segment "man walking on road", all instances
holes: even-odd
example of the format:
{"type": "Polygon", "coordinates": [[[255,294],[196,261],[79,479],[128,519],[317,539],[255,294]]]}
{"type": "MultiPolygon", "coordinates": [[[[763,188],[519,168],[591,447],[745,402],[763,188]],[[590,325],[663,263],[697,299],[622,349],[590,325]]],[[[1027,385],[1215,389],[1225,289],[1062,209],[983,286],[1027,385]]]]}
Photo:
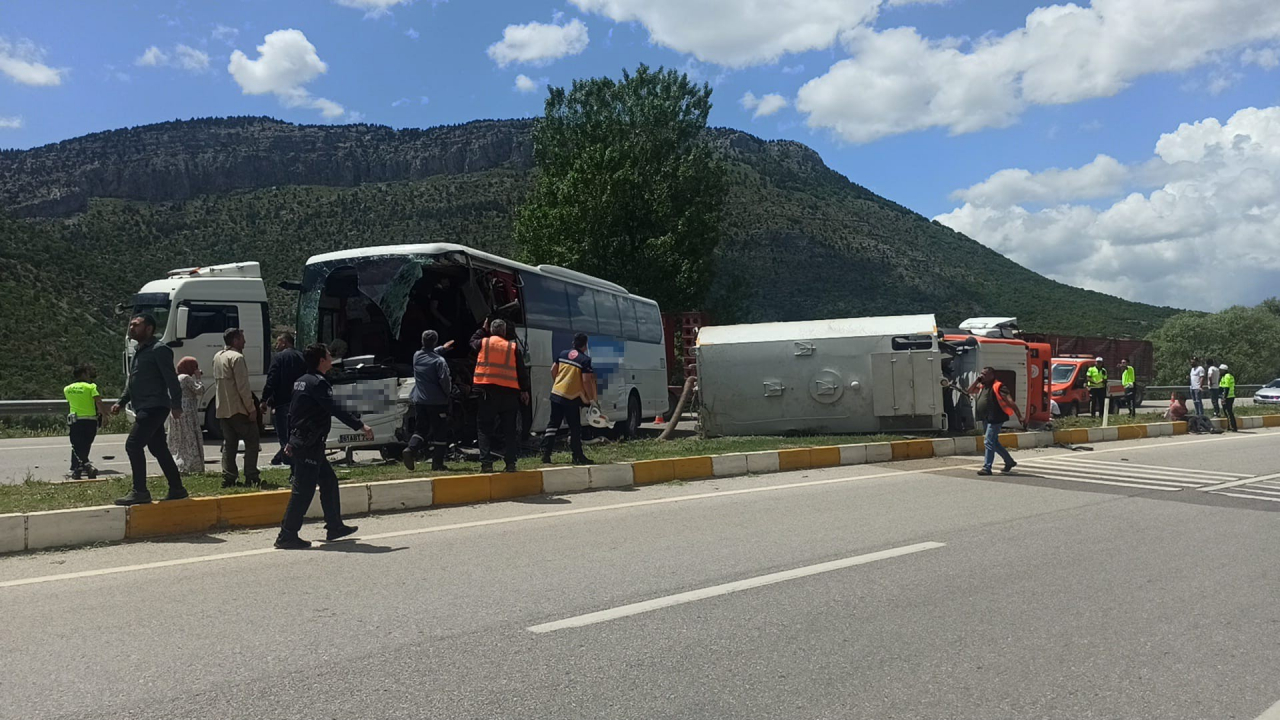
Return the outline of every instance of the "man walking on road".
{"type": "Polygon", "coordinates": [[[262,404],[264,408],[274,409],[274,418],[273,422],[280,448],[271,461],[272,465],[286,464],[292,467],[292,460],[283,452],[289,437],[289,409],[294,384],[306,373],[306,365],[301,352],[296,349],[294,335],[287,331],[280,334],[275,345],[276,353],[269,367],[266,383],[263,393],[262,404]]]}
{"type": "Polygon", "coordinates": [[[1105,413],[1106,408],[1105,403],[1108,387],[1108,376],[1103,357],[1096,357],[1094,365],[1088,368],[1086,375],[1086,383],[1090,396],[1090,407],[1091,417],[1102,417],[1105,413]]]}
{"type": "Polygon", "coordinates": [[[1124,390],[1126,404],[1128,408],[1130,417],[1136,416],[1137,400],[1136,373],[1135,369],[1129,362],[1127,358],[1120,360],[1120,366],[1122,373],[1122,383],[1124,390]]]}
{"type": "Polygon", "coordinates": [[[325,455],[325,443],[331,428],[331,419],[336,418],[351,428],[362,432],[367,440],[373,440],[373,430],[347,411],[334,404],[331,386],[324,376],[332,367],[332,357],[324,343],[307,346],[303,354],[308,371],[294,385],[289,413],[291,429],[285,452],[293,459],[292,491],[275,545],[279,549],[306,549],[312,544],[298,537],[304,518],[318,488],[327,531],[326,539],[331,542],[356,532],[358,527],[345,525],[342,521],[338,480],[325,455]]]}
{"type": "Polygon", "coordinates": [[[544,464],[552,463],[551,454],[561,422],[567,423],[573,463],[577,465],[589,465],[593,463],[584,455],[581,433],[581,409],[596,402],[597,384],[591,359],[587,353],[588,345],[588,335],[579,332],[573,339],[573,348],[563,352],[552,367],[553,385],[550,400],[550,419],[541,442],[541,459],[544,464]]]}
{"type": "Polygon", "coordinates": [[[150,503],[152,499],[146,483],[147,466],[144,450],[149,450],[159,465],[168,483],[167,501],[187,498],[189,494],[182,483],[179,470],[168,447],[164,424],[170,414],[176,419],[182,418],[182,393],[175,368],[172,349],[156,341],[156,319],[147,313],[132,317],[128,327],[128,335],[137,345],[129,367],[129,373],[125,389],[110,412],[114,415],[127,405],[134,407],[135,422],[125,443],[125,451],[131,466],[133,489],[114,503],[125,506],[150,503]]]}
{"type": "Polygon", "coordinates": [[[1019,424],[1025,426],[1022,414],[1006,387],[996,378],[994,369],[986,366],[968,391],[971,396],[975,396],[975,418],[982,419],[986,422],[984,445],[985,449],[984,466],[977,474],[981,476],[992,476],[992,467],[997,453],[1004,461],[1003,474],[1010,474],[1018,464],[1001,444],[999,437],[1004,424],[1008,421],[1011,415],[1017,417],[1019,424]]]}
{"type": "Polygon", "coordinates": [[[1229,428],[1231,432],[1239,432],[1234,411],[1234,406],[1236,398],[1236,380],[1226,364],[1221,364],[1220,369],[1220,391],[1222,396],[1223,410],[1229,422],[1229,428]]]}
{"type": "Polygon", "coordinates": [[[1204,415],[1203,400],[1203,391],[1205,386],[1206,376],[1205,370],[1200,359],[1197,357],[1191,359],[1190,386],[1191,396],[1195,409],[1196,415],[1204,415]]]}
{"type": "Polygon", "coordinates": [[[449,439],[449,405],[452,389],[452,377],[447,361],[439,354],[453,346],[453,340],[438,348],[436,344],[440,338],[435,330],[425,330],[421,336],[421,349],[416,352],[413,358],[415,385],[410,398],[415,419],[414,432],[403,455],[403,460],[407,469],[414,470],[423,444],[430,446],[433,471],[446,471],[445,460],[449,439]]]}
{"type": "Polygon", "coordinates": [[[529,374],[516,341],[506,338],[507,322],[496,318],[472,337],[471,346],[478,354],[473,382],[476,390],[481,394],[477,416],[477,430],[482,472],[493,472],[492,442],[495,431],[502,436],[506,472],[516,472],[520,442],[517,428],[521,404],[529,404],[529,374]]]}
{"type": "Polygon", "coordinates": [[[259,451],[259,434],[256,405],[250,388],[247,362],[244,357],[245,338],[242,329],[230,328],[224,332],[225,349],[214,355],[213,361],[216,390],[216,414],[223,439],[222,458],[222,488],[236,486],[239,473],[236,461],[239,443],[243,440],[245,447],[245,485],[259,485],[261,481],[257,463],[259,451]]]}

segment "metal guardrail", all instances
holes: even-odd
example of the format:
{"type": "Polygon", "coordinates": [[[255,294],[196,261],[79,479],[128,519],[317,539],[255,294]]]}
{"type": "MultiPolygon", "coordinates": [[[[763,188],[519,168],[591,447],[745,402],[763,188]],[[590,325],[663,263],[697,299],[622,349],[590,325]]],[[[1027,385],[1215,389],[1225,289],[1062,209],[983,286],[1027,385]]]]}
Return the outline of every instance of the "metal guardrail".
{"type": "MultiPolygon", "coordinates": [[[[64,398],[54,400],[10,400],[0,401],[0,416],[64,415],[68,412],[67,402],[64,398]]],[[[104,399],[104,403],[108,405],[115,403],[115,399],[104,399]]]]}
{"type": "MultiPolygon", "coordinates": [[[[1180,385],[1176,386],[1147,386],[1143,388],[1146,400],[1151,400],[1158,395],[1167,400],[1167,395],[1174,392],[1190,393],[1190,389],[1189,385],[1180,385]]],[[[1242,398],[1251,397],[1265,385],[1236,385],[1237,396],[1242,398]]],[[[1205,398],[1210,394],[1206,392],[1205,398]]]]}

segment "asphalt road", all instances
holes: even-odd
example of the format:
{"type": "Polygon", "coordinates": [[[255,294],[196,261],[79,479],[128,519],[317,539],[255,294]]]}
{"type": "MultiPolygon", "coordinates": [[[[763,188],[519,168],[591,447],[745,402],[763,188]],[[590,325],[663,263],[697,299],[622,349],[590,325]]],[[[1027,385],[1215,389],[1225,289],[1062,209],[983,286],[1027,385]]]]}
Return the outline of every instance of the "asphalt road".
{"type": "Polygon", "coordinates": [[[262,530],[1,558],[0,718],[841,718],[886,720],[997,719],[1252,720],[1280,715],[1277,591],[1280,586],[1280,483],[1265,477],[1280,472],[1279,433],[1258,433],[1106,444],[1093,452],[1033,451],[1017,453],[1024,466],[1016,476],[979,479],[971,459],[930,460],[553,497],[362,519],[358,539],[300,552],[267,551],[274,532],[262,530]]]}

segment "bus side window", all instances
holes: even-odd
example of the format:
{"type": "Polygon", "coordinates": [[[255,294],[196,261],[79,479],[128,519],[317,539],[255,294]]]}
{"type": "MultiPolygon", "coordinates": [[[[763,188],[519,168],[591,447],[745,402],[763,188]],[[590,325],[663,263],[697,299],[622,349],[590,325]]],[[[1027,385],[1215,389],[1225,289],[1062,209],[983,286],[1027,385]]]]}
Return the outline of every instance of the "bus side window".
{"type": "Polygon", "coordinates": [[[635,341],[640,339],[637,323],[635,305],[629,298],[618,297],[617,301],[620,310],[622,329],[622,336],[626,339],[635,341]]]}
{"type": "Polygon", "coordinates": [[[571,317],[572,330],[590,335],[599,334],[594,297],[591,290],[581,286],[567,285],[567,292],[569,299],[569,306],[571,317]]]}
{"type": "Polygon", "coordinates": [[[637,301],[635,305],[638,323],[639,337],[640,342],[663,344],[663,329],[661,316],[657,306],[637,301]]]}
{"type": "Polygon", "coordinates": [[[600,291],[591,291],[595,297],[596,309],[600,335],[621,339],[623,337],[622,324],[618,308],[618,303],[614,295],[600,291]]]}
{"type": "Polygon", "coordinates": [[[523,279],[523,290],[527,324],[532,327],[554,330],[568,328],[570,317],[565,283],[533,274],[524,274],[523,279]]]}

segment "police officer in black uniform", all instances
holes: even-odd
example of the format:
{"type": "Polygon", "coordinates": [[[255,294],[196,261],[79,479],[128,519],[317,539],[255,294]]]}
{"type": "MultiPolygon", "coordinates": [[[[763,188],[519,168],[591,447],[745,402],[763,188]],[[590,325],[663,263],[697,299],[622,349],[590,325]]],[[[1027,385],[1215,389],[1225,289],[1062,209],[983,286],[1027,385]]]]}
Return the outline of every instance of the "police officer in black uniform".
{"type": "Polygon", "coordinates": [[[294,474],[292,482],[292,492],[275,546],[280,549],[306,549],[312,544],[298,536],[305,514],[313,499],[318,485],[327,533],[326,539],[330,542],[357,532],[357,527],[345,525],[341,518],[340,498],[337,478],[325,455],[325,441],[330,431],[332,417],[361,432],[370,440],[374,438],[373,430],[350,413],[334,404],[331,385],[324,376],[332,368],[332,358],[325,344],[317,343],[307,347],[303,354],[308,371],[294,385],[289,411],[290,435],[285,451],[293,460],[294,474]]]}

